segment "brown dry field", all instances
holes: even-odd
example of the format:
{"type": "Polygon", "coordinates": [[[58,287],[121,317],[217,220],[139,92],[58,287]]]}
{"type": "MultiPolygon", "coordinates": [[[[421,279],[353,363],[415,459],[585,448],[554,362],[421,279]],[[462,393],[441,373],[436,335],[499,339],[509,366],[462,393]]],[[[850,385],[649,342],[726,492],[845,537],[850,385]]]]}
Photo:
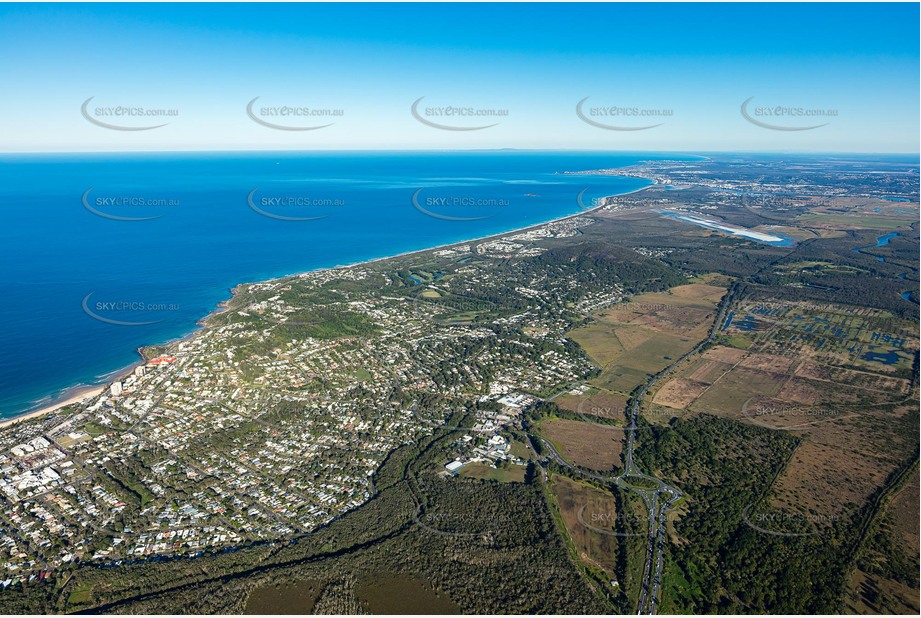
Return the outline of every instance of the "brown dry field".
{"type": "Polygon", "coordinates": [[[684,408],[703,393],[709,385],[705,382],[697,381],[687,378],[675,378],[666,383],[663,387],[658,390],[653,399],[654,403],[673,408],[680,409],[684,408]]]}
{"type": "Polygon", "coordinates": [[[741,366],[774,373],[788,373],[795,361],[786,357],[762,353],[755,353],[743,357],[739,364],[741,366]]]}
{"type": "Polygon", "coordinates": [[[624,325],[613,328],[615,335],[625,351],[634,350],[645,343],[655,334],[649,330],[635,325],[624,325]]]}
{"type": "Polygon", "coordinates": [[[817,380],[847,384],[861,388],[891,393],[908,394],[909,381],[905,379],[879,375],[866,372],[826,366],[808,360],[801,363],[795,372],[797,376],[817,380]]]}
{"type": "Polygon", "coordinates": [[[811,513],[817,530],[832,525],[840,518],[848,516],[852,511],[847,504],[855,505],[860,503],[877,487],[885,482],[887,476],[874,467],[861,467],[859,463],[866,463],[859,453],[842,451],[830,445],[811,441],[803,442],[796,450],[790,462],[772,488],[771,505],[784,513],[811,513]],[[854,465],[843,467],[839,462],[845,458],[854,465]]]}
{"type": "Polygon", "coordinates": [[[604,569],[612,579],[615,574],[615,561],[617,553],[617,537],[592,530],[581,523],[584,522],[594,528],[605,530],[613,529],[614,518],[616,514],[616,504],[613,495],[589,485],[577,482],[560,475],[553,475],[550,487],[559,507],[561,517],[577,552],[580,558],[587,563],[604,569]]]}
{"type": "Polygon", "coordinates": [[[702,300],[706,300],[712,303],[718,303],[726,291],[724,287],[700,283],[695,283],[676,287],[669,290],[672,296],[689,299],[702,300]]]}
{"type": "Polygon", "coordinates": [[[559,397],[554,400],[560,407],[572,412],[593,416],[616,419],[626,422],[626,410],[628,397],[601,391],[587,396],[565,395],[559,397]]]}
{"type": "Polygon", "coordinates": [[[908,386],[907,382],[891,392],[883,392],[861,388],[853,384],[811,380],[796,377],[789,380],[777,394],[778,398],[797,403],[810,404],[817,402],[821,402],[825,404],[847,406],[863,401],[881,403],[899,401],[904,398],[908,386]]]}
{"type": "Polygon", "coordinates": [[[918,591],[898,582],[887,579],[881,580],[875,576],[869,576],[862,570],[856,569],[851,579],[849,593],[845,600],[847,613],[864,615],[871,614],[880,614],[879,608],[868,606],[858,595],[858,591],[862,588],[872,589],[877,588],[890,598],[899,600],[901,607],[896,611],[896,615],[918,615],[920,607],[918,600],[918,591]]]}
{"type": "MultiPolygon", "coordinates": [[[[921,608],[919,604],[919,591],[900,582],[866,573],[858,568],[854,573],[850,582],[846,603],[850,612],[864,614],[879,613],[880,609],[874,606],[870,607],[861,592],[868,592],[871,599],[873,591],[878,589],[890,598],[898,600],[900,606],[897,613],[916,616],[921,608]]],[[[919,536],[919,476],[917,470],[904,488],[890,501],[886,508],[894,517],[896,524],[893,533],[897,535],[895,539],[896,545],[902,549],[908,557],[917,556],[921,547],[919,536]]]]}
{"type": "Polygon", "coordinates": [[[600,471],[609,471],[622,465],[621,456],[624,444],[624,432],[616,428],[590,423],[565,419],[551,419],[540,424],[538,431],[558,447],[562,455],[577,465],[600,471]]]}
{"type": "Polygon", "coordinates": [[[799,378],[795,378],[788,381],[784,386],[777,394],[777,399],[792,403],[805,404],[807,405],[823,399],[823,391],[829,390],[821,383],[814,383],[811,381],[799,378]]]}
{"type": "Polygon", "coordinates": [[[816,513],[847,517],[866,502],[871,496],[917,447],[917,434],[905,431],[907,415],[917,415],[917,404],[903,406],[890,413],[876,409],[859,411],[842,411],[837,417],[826,417],[810,424],[802,424],[794,431],[802,440],[789,464],[777,480],[773,488],[773,495],[780,503],[795,504],[802,508],[813,509],[816,513]]]}
{"type": "Polygon", "coordinates": [[[690,284],[673,288],[667,292],[640,294],[630,302],[606,309],[595,317],[605,323],[626,324],[641,326],[658,332],[690,337],[704,338],[712,320],[715,307],[725,292],[725,288],[703,284],[690,284]],[[703,325],[703,335],[698,335],[703,325]]]}
{"type": "MultiPolygon", "coordinates": [[[[737,417],[744,402],[753,397],[771,397],[795,405],[827,405],[848,406],[856,403],[876,401],[880,403],[901,400],[907,393],[909,384],[907,380],[878,376],[870,376],[866,379],[849,375],[849,379],[842,382],[810,379],[786,372],[752,368],[759,367],[778,368],[786,363],[773,355],[753,353],[730,371],[717,378],[706,392],[688,404],[691,410],[720,416],[737,417]],[[871,390],[863,386],[871,384],[875,386],[886,384],[891,388],[871,390]],[[767,355],[767,359],[757,358],[767,355]]],[[[678,374],[679,377],[706,383],[716,372],[700,364],[693,363],[678,374]]],[[[795,374],[800,373],[793,367],[795,374]]]]}
{"type": "Polygon", "coordinates": [[[754,397],[746,402],[744,411],[727,417],[773,429],[800,432],[819,424],[834,421],[844,416],[853,416],[857,413],[847,411],[838,406],[820,405],[808,405],[798,404],[772,397],[754,397]]]}
{"type": "Polygon", "coordinates": [[[919,473],[916,471],[912,478],[900,492],[891,502],[888,508],[896,520],[900,537],[899,540],[907,553],[917,556],[921,550],[921,536],[919,536],[919,512],[921,512],[921,500],[919,494],[919,473]]]}
{"type": "Polygon", "coordinates": [[[734,365],[741,361],[747,353],[745,350],[738,349],[725,346],[715,346],[702,354],[702,358],[727,364],[734,365]]]}
{"type": "Polygon", "coordinates": [[[809,513],[827,524],[853,515],[917,447],[917,435],[907,430],[905,414],[917,414],[917,403],[902,406],[893,413],[874,406],[874,402],[881,403],[902,399],[907,393],[909,381],[865,372],[820,365],[809,349],[802,350],[799,357],[715,347],[684,367],[654,395],[653,402],[698,413],[706,413],[793,433],[803,441],[772,488],[772,504],[785,512],[809,513]],[[742,413],[743,405],[748,405],[748,416],[742,413]]]}
{"type": "Polygon", "coordinates": [[[909,380],[832,367],[824,367],[810,359],[799,361],[775,355],[716,347],[710,350],[681,369],[673,379],[660,389],[654,402],[673,407],[686,407],[693,411],[735,418],[740,418],[743,403],[750,398],[761,399],[774,398],[782,405],[798,407],[807,406],[834,406],[845,407],[861,402],[886,402],[900,400],[908,394],[909,380]],[[736,367],[713,360],[706,360],[710,358],[738,359],[736,367]],[[698,388],[697,383],[712,384],[706,392],[698,388]],[[700,391],[696,399],[686,401],[695,391],[700,391]],[[671,403],[666,403],[662,397],[668,397],[671,403]]]}
{"type": "Polygon", "coordinates": [[[700,283],[675,287],[667,292],[640,294],[627,303],[604,309],[595,315],[596,322],[568,333],[602,369],[602,373],[592,384],[601,388],[626,394],[646,380],[648,374],[658,372],[706,337],[715,315],[715,307],[726,291],[722,287],[700,283]]]}
{"type": "Polygon", "coordinates": [[[722,362],[700,358],[690,363],[684,373],[688,379],[709,384],[714,382],[731,369],[733,365],[722,362]]]}
{"type": "Polygon", "coordinates": [[[783,375],[738,366],[720,378],[705,392],[689,406],[692,411],[736,418],[741,414],[742,407],[745,401],[753,397],[767,397],[772,396],[780,389],[787,378],[783,375]]]}
{"type": "MultiPolygon", "coordinates": [[[[644,315],[637,316],[630,321],[631,325],[645,326],[658,332],[667,333],[687,337],[697,335],[701,325],[706,324],[707,330],[714,317],[713,308],[709,305],[704,307],[683,306],[666,309],[655,309],[644,315]]],[[[707,336],[705,331],[702,336],[707,336]]]]}
{"type": "MultiPolygon", "coordinates": [[[[917,429],[910,421],[917,413],[917,399],[890,409],[881,404],[901,401],[908,393],[909,381],[882,374],[896,370],[881,365],[865,371],[830,365],[836,363],[853,364],[853,358],[827,351],[819,354],[801,341],[791,343],[775,338],[773,329],[758,333],[749,351],[718,345],[683,366],[647,398],[647,407],[662,416],[706,413],[791,433],[802,440],[771,489],[769,501],[783,513],[807,515],[820,534],[837,521],[848,522],[896,469],[917,449],[917,429]],[[746,404],[762,406],[758,415],[741,412],[746,404]]],[[[616,391],[642,379],[644,372],[666,364],[663,354],[677,359],[685,342],[669,338],[679,333],[693,342],[704,337],[713,314],[693,305],[682,311],[683,293],[696,303],[703,290],[688,288],[678,293],[641,295],[633,303],[607,310],[601,321],[612,326],[624,350],[607,365],[596,383],[616,391]]],[[[917,553],[917,496],[912,503],[901,507],[905,518],[914,524],[903,543],[917,553]]]]}

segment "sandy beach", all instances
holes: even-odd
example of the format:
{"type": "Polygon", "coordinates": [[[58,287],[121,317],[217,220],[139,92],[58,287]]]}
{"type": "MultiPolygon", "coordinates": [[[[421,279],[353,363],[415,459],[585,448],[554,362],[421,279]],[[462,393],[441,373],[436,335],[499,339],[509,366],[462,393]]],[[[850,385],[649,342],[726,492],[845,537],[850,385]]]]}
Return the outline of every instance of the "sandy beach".
{"type": "Polygon", "coordinates": [[[0,421],[0,428],[6,427],[18,422],[38,417],[72,404],[80,402],[86,399],[96,397],[105,390],[105,386],[90,386],[78,389],[73,395],[63,400],[31,412],[0,421]]]}

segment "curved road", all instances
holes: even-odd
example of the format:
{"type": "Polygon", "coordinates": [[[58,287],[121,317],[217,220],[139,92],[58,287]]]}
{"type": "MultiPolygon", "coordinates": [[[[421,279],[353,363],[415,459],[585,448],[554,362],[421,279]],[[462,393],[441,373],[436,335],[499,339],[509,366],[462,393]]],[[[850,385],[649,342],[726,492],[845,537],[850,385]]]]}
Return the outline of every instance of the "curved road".
{"type": "Polygon", "coordinates": [[[647,552],[642,585],[638,603],[637,614],[656,614],[663,568],[667,513],[675,503],[683,497],[680,490],[638,469],[634,461],[635,439],[639,411],[645,395],[657,382],[704,348],[720,330],[735,296],[737,286],[733,286],[722,299],[712,326],[706,338],[666,368],[649,379],[631,400],[628,410],[629,424],[625,427],[627,442],[624,471],[616,476],[605,476],[584,471],[567,462],[549,441],[539,438],[552,459],[584,476],[607,482],[613,482],[623,489],[638,493],[646,505],[649,517],[647,552]],[[629,484],[629,478],[641,479],[655,485],[655,489],[642,489],[629,484]]]}

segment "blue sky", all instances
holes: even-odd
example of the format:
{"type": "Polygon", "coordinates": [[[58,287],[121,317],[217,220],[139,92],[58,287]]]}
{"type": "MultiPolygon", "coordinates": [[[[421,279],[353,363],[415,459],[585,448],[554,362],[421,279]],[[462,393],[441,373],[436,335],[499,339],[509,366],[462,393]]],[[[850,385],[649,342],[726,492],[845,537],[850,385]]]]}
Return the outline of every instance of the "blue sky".
{"type": "Polygon", "coordinates": [[[919,152],[919,6],[915,4],[846,4],[591,4],[395,5],[369,4],[0,5],[0,78],[5,95],[0,102],[0,151],[73,151],[262,149],[419,149],[496,148],[733,151],[919,152]],[[117,106],[176,109],[179,115],[163,119],[104,117],[97,109],[117,106]],[[446,118],[427,113],[440,106],[508,111],[506,116],[487,118],[446,118]],[[340,110],[341,116],[281,118],[264,115],[264,106],[340,110]],[[333,125],[313,131],[285,131],[264,127],[246,116],[246,103],[259,96],[254,115],[289,126],[333,125]],[[169,123],[149,131],[119,131],[100,127],[81,116],[81,104],[91,96],[90,116],[125,127],[169,123]],[[422,96],[419,113],[431,121],[457,128],[499,123],[477,131],[441,130],[414,119],[409,107],[422,96]],[[576,104],[587,97],[582,114],[620,129],[662,124],[647,130],[608,130],[586,123],[576,113],[576,104]],[[610,107],[653,110],[656,118],[596,114],[610,107]],[[750,97],[749,116],[783,129],[825,124],[812,130],[775,130],[747,121],[739,108],[750,97]],[[781,110],[779,116],[758,115],[778,107],[823,111],[820,120],[781,110]]]}

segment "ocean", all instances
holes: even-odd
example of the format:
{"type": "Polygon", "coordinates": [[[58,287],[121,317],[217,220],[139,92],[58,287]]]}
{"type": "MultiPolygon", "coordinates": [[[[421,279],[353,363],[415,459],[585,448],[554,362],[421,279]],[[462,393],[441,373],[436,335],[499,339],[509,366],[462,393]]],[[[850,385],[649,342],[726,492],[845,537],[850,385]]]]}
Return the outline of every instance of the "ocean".
{"type": "Polygon", "coordinates": [[[398,152],[70,154],[0,155],[0,193],[5,215],[0,231],[0,280],[4,294],[0,309],[0,419],[54,403],[76,386],[104,383],[106,377],[138,360],[137,348],[185,336],[239,284],[322,268],[343,265],[517,229],[579,212],[595,198],[637,190],[651,183],[645,179],[598,175],[565,175],[561,172],[623,167],[647,159],[691,159],[695,157],[642,153],[493,151],[485,152],[398,152]]]}

